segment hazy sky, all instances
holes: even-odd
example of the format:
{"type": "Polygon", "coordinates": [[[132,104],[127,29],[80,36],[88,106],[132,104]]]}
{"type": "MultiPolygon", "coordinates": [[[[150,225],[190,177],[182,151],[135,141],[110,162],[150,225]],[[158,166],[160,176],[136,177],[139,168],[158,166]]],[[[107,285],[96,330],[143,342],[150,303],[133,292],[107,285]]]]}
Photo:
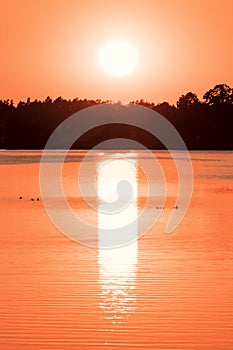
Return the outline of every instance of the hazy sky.
{"type": "Polygon", "coordinates": [[[0,98],[26,99],[27,97],[43,99],[49,95],[54,98],[61,95],[66,98],[96,98],[128,101],[141,98],[156,102],[168,101],[174,103],[183,92],[194,91],[201,98],[204,92],[218,83],[233,85],[233,0],[200,0],[196,1],[182,0],[87,0],[83,1],[73,0],[8,0],[1,3],[0,40],[1,44],[0,63],[0,98]],[[112,39],[122,39],[130,41],[138,50],[139,62],[136,70],[129,76],[118,78],[108,76],[98,66],[98,52],[105,42],[112,39]]]}

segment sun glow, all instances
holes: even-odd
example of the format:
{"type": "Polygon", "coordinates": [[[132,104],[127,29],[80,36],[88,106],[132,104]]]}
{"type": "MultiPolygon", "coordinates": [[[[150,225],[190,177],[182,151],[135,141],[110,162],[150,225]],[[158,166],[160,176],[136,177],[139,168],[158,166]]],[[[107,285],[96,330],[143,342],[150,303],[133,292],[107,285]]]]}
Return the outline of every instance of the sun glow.
{"type": "Polygon", "coordinates": [[[102,47],[99,52],[99,64],[102,70],[107,74],[114,77],[120,77],[128,75],[134,71],[137,65],[138,61],[138,54],[135,48],[128,41],[122,40],[111,40],[102,47]]]}

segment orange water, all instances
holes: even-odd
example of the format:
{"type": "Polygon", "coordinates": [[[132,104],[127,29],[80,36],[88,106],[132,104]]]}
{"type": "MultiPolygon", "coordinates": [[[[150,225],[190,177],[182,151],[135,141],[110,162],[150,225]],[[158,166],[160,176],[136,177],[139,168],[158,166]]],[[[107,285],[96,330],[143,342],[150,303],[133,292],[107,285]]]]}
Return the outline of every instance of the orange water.
{"type": "MultiPolygon", "coordinates": [[[[233,269],[232,202],[233,152],[191,152],[194,171],[194,192],[188,213],[179,227],[170,235],[164,233],[167,218],[174,203],[173,192],[177,181],[171,159],[166,152],[156,153],[166,173],[170,196],[167,200],[163,215],[153,229],[133,245],[111,251],[89,248],[68,239],[53,226],[46,214],[41,201],[31,201],[31,198],[40,198],[38,175],[40,152],[1,152],[0,153],[0,233],[1,286],[0,291],[0,349],[37,349],[44,350],[57,349],[106,349],[233,350],[233,269]],[[23,200],[17,199],[22,195],[23,200]]],[[[64,177],[68,179],[64,187],[71,205],[85,217],[89,217],[96,223],[96,217],[79,197],[80,193],[75,189],[77,170],[83,158],[84,151],[70,153],[64,171],[64,177]]],[[[142,206],[145,183],[144,175],[139,172],[138,183],[139,188],[138,209],[142,206]]],[[[97,153],[95,157],[89,159],[90,165],[97,164],[105,155],[97,153]]],[[[128,156],[139,160],[142,155],[138,152],[128,156]]]]}

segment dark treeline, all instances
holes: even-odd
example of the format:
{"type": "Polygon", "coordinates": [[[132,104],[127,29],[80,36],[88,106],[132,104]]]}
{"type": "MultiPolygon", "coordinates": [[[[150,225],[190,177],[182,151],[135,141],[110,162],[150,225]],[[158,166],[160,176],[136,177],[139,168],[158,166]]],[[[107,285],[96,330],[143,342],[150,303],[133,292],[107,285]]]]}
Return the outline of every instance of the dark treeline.
{"type": "MultiPolygon", "coordinates": [[[[173,124],[180,134],[189,149],[201,149],[226,150],[232,149],[233,143],[232,131],[233,121],[233,89],[225,84],[219,84],[205,93],[201,102],[195,93],[189,92],[179,98],[175,106],[165,102],[156,105],[153,103],[142,100],[133,101],[129,103],[142,105],[151,108],[164,116],[173,124]]],[[[67,100],[59,97],[53,101],[49,96],[43,101],[36,100],[31,101],[29,97],[25,103],[21,101],[15,106],[12,100],[0,100],[0,149],[43,149],[50,135],[61,122],[74,113],[80,110],[97,104],[106,103],[112,103],[108,101],[80,99],[67,100]]],[[[147,133],[134,127],[128,127],[119,124],[112,128],[112,126],[104,127],[99,127],[83,136],[74,144],[73,148],[87,149],[108,138],[121,137],[131,138],[145,145],[150,148],[164,148],[161,144],[147,133]]]]}

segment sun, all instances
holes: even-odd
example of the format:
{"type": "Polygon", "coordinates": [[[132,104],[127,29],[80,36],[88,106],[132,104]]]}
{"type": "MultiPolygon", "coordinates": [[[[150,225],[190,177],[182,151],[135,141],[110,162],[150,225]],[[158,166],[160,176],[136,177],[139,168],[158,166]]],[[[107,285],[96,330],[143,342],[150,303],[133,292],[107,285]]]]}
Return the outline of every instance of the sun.
{"type": "Polygon", "coordinates": [[[111,40],[104,45],[99,51],[99,55],[98,59],[101,69],[107,74],[114,77],[122,77],[128,75],[134,71],[137,65],[138,61],[138,55],[137,51],[133,45],[127,41],[123,40],[111,40]]]}

